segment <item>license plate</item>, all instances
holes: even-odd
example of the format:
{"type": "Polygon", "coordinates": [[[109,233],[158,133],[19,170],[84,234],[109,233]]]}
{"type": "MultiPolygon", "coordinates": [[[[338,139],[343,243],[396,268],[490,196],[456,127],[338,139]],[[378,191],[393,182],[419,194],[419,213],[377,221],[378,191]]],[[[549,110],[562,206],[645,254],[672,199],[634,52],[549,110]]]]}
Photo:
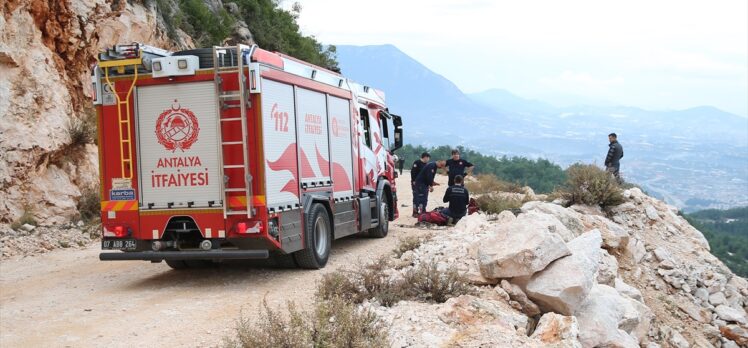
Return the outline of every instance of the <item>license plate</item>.
{"type": "Polygon", "coordinates": [[[102,240],[102,249],[109,249],[130,250],[135,250],[137,246],[136,240],[131,239],[120,239],[116,240],[102,240]]]}

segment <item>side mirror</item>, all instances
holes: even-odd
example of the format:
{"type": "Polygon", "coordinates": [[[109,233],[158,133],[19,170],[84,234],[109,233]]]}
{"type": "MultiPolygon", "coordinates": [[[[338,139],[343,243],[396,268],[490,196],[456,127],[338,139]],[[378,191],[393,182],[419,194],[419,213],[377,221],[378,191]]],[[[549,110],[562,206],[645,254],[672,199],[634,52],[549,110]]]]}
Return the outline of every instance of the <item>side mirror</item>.
{"type": "Polygon", "coordinates": [[[392,115],[393,122],[394,128],[394,146],[390,150],[392,153],[398,149],[403,147],[403,135],[402,118],[397,115],[392,115]]]}

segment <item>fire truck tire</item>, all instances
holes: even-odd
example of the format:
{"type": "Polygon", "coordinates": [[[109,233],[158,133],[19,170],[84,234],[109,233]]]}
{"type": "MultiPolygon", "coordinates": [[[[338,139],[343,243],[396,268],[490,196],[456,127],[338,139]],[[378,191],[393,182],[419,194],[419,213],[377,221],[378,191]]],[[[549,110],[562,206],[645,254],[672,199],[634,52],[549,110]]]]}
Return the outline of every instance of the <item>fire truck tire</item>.
{"type": "Polygon", "coordinates": [[[177,270],[189,268],[188,264],[183,260],[165,260],[166,264],[173,269],[177,270]]]}
{"type": "Polygon", "coordinates": [[[368,233],[370,237],[378,238],[382,238],[386,237],[388,233],[389,223],[389,205],[385,202],[381,202],[380,213],[378,218],[379,220],[379,224],[377,227],[370,229],[368,233]]]}
{"type": "Polygon", "coordinates": [[[305,223],[304,244],[306,248],[293,254],[298,266],[302,268],[311,269],[319,269],[325,266],[329,257],[332,239],[332,233],[330,219],[326,209],[322,204],[314,203],[311,209],[310,218],[305,223]]]}
{"type": "MultiPolygon", "coordinates": [[[[213,68],[214,63],[213,58],[213,48],[197,48],[199,49],[194,49],[179,51],[172,54],[175,56],[181,56],[188,55],[197,56],[199,60],[200,69],[213,68]]],[[[235,57],[235,52],[231,51],[224,55],[222,66],[236,66],[237,61],[235,57]]]]}

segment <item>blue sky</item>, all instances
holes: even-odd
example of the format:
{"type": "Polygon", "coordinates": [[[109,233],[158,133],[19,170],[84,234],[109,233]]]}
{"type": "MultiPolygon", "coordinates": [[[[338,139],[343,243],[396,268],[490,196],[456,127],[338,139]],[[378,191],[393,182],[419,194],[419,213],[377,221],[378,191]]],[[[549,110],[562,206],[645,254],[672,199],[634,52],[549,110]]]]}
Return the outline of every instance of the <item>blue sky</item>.
{"type": "MultiPolygon", "coordinates": [[[[582,103],[630,105],[653,109],[682,109],[702,105],[711,105],[742,116],[748,115],[748,0],[682,1],[662,0],[592,1],[570,0],[518,1],[457,0],[406,1],[400,0],[359,1],[355,0],[301,0],[302,10],[299,21],[303,32],[317,37],[322,43],[362,45],[393,44],[431,69],[453,81],[465,92],[476,92],[491,88],[502,88],[524,97],[539,99],[558,105],[582,103]]],[[[285,1],[284,6],[290,7],[291,1],[285,1]]]]}

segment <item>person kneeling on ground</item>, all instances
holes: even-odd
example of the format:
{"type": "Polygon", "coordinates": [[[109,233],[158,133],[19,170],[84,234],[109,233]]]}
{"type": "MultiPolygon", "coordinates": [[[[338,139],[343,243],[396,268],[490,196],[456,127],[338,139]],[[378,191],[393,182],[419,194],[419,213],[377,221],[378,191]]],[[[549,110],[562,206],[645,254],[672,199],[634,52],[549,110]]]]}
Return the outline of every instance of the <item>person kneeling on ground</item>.
{"type": "Polygon", "coordinates": [[[454,224],[466,215],[467,207],[469,203],[469,192],[463,185],[463,177],[457,174],[454,178],[454,185],[448,187],[442,201],[449,204],[448,208],[442,210],[442,213],[452,218],[454,224]]]}

